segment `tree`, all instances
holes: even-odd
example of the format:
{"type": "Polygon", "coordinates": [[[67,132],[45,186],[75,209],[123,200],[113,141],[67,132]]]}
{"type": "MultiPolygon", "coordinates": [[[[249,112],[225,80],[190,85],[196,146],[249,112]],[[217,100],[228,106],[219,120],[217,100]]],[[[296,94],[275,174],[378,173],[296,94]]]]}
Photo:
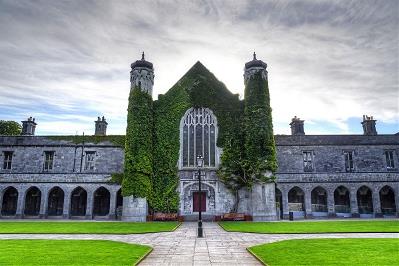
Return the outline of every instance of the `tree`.
{"type": "Polygon", "coordinates": [[[0,135],[20,135],[21,131],[22,128],[20,124],[14,121],[10,121],[0,120],[0,135]]]}

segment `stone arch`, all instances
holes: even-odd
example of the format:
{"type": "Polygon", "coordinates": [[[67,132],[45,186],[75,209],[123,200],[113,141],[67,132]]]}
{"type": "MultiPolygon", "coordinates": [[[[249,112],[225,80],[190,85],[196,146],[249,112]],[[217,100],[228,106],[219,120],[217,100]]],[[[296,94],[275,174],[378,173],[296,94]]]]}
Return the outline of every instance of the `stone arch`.
{"type": "Polygon", "coordinates": [[[64,192],[60,187],[56,186],[49,191],[48,198],[48,207],[47,212],[48,216],[60,216],[63,214],[64,198],[64,192]]]}
{"type": "Polygon", "coordinates": [[[26,192],[25,198],[25,202],[24,215],[31,216],[38,216],[40,212],[41,198],[42,197],[40,189],[35,186],[31,186],[26,192]]]}
{"type": "Polygon", "coordinates": [[[300,212],[304,211],[304,191],[300,188],[296,186],[292,188],[291,188],[288,193],[288,199],[289,211],[300,211],[300,212]]]}
{"type": "Polygon", "coordinates": [[[119,189],[116,194],[116,204],[115,209],[116,207],[116,212],[115,212],[117,217],[121,217],[122,214],[123,202],[122,192],[121,189],[119,189]]]}
{"type": "Polygon", "coordinates": [[[86,215],[87,201],[87,194],[86,190],[79,186],[74,189],[71,194],[70,216],[84,216],[86,215]]]}
{"type": "Polygon", "coordinates": [[[359,214],[369,214],[373,213],[373,209],[372,192],[370,188],[366,186],[361,186],[357,191],[357,198],[359,214]]]}
{"type": "Polygon", "coordinates": [[[381,210],[383,215],[395,215],[397,209],[396,208],[395,199],[395,195],[394,191],[390,186],[386,185],[387,186],[382,187],[380,191],[379,192],[380,201],[381,205],[381,210]]]}
{"type": "Polygon", "coordinates": [[[327,190],[320,186],[316,186],[311,192],[311,198],[312,212],[326,212],[328,211],[327,202],[327,190]]]}
{"type": "Polygon", "coordinates": [[[96,216],[105,216],[109,214],[110,206],[110,194],[109,190],[101,186],[94,192],[93,211],[93,215],[96,216]]]}
{"type": "MultiPolygon", "coordinates": [[[[182,198],[183,206],[183,212],[187,214],[193,213],[193,207],[194,193],[198,192],[199,188],[198,186],[198,182],[192,182],[183,186],[183,200],[182,198]]],[[[215,211],[216,206],[215,205],[215,191],[216,191],[214,186],[206,182],[202,182],[201,185],[201,191],[205,194],[206,212],[211,212],[215,211]]]]}
{"type": "Polygon", "coordinates": [[[334,194],[334,208],[336,213],[349,213],[351,212],[350,205],[350,193],[348,189],[344,186],[339,186],[335,189],[334,194]]]}
{"type": "Polygon", "coordinates": [[[280,219],[283,219],[283,208],[282,193],[280,189],[276,188],[275,191],[275,195],[276,207],[279,211],[280,216],[279,214],[280,219]]]}
{"type": "Polygon", "coordinates": [[[4,216],[12,216],[16,215],[17,206],[18,202],[18,191],[15,187],[11,186],[5,189],[3,195],[1,210],[1,215],[4,216]]]}

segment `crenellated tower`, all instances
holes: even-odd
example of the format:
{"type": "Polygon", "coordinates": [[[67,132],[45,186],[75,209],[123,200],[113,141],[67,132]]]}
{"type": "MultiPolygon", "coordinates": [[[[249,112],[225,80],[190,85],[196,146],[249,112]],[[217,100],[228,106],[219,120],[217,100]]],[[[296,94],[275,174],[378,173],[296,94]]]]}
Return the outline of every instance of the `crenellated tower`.
{"type": "Polygon", "coordinates": [[[152,98],[152,94],[154,82],[154,70],[153,65],[152,63],[145,60],[145,55],[143,51],[141,60],[138,60],[131,64],[130,80],[131,84],[131,90],[135,88],[139,88],[142,91],[147,92],[152,98]]]}

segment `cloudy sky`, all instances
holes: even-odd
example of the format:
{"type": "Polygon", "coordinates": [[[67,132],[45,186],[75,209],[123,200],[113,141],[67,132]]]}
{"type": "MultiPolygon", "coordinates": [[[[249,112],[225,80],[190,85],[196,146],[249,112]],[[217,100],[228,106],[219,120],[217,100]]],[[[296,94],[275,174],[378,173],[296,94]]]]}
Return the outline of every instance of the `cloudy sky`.
{"type": "Polygon", "coordinates": [[[247,1],[243,0],[227,1],[88,1],[63,1],[59,0],[37,1],[0,0],[0,119],[20,121],[31,115],[37,118],[37,134],[93,134],[95,117],[104,115],[109,123],[108,134],[125,134],[130,64],[140,58],[141,51],[145,51],[147,60],[153,62],[155,69],[154,98],[168,90],[196,61],[200,61],[235,93],[243,94],[243,65],[252,58],[253,50],[268,66],[275,134],[289,134],[289,121],[295,115],[305,120],[306,134],[362,134],[361,120],[362,114],[373,115],[377,120],[378,133],[395,133],[399,131],[399,0],[322,1],[247,1]]]}

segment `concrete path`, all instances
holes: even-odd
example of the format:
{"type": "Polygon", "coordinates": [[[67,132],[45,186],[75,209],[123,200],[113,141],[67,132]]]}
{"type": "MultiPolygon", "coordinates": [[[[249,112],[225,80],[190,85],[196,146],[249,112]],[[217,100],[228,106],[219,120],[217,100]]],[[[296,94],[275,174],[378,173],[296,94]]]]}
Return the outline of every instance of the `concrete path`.
{"type": "Polygon", "coordinates": [[[225,231],[215,223],[204,223],[204,238],[196,238],[197,223],[183,223],[176,231],[172,232],[128,235],[105,235],[83,234],[0,234],[0,239],[83,239],[110,240],[130,243],[145,244],[153,247],[154,249],[151,253],[140,265],[218,265],[261,265],[251,254],[246,251],[246,248],[257,244],[268,243],[291,239],[326,238],[399,238],[399,233],[360,233],[316,234],[265,234],[243,233],[230,233],[225,231]]]}

